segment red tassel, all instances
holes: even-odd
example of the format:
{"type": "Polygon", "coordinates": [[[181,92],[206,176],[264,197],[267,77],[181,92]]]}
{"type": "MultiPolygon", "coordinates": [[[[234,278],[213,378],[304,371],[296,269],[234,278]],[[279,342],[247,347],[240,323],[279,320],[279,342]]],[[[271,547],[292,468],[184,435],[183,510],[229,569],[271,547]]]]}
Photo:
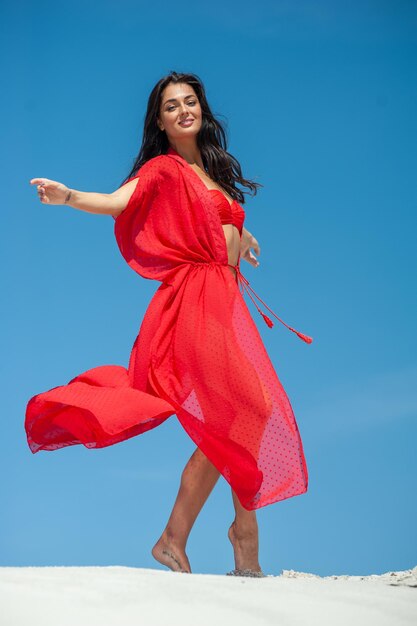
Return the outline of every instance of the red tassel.
{"type": "Polygon", "coordinates": [[[301,339],[307,343],[311,344],[313,340],[312,338],[300,332],[293,329],[292,329],[301,339]]]}
{"type": "Polygon", "coordinates": [[[270,318],[268,316],[258,309],[264,319],[265,322],[270,328],[274,326],[274,324],[270,318]]]}

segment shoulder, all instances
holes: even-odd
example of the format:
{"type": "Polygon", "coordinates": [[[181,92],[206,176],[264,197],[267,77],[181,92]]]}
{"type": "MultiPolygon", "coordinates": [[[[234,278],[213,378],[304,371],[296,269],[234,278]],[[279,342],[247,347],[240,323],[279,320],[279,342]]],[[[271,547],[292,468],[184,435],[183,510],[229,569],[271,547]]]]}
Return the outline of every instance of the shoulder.
{"type": "Polygon", "coordinates": [[[119,215],[129,207],[136,206],[140,204],[144,198],[155,198],[160,194],[164,195],[167,191],[174,194],[179,188],[180,167],[178,163],[167,155],[163,154],[152,158],[147,161],[139,168],[135,174],[126,181],[112,195],[116,203],[116,211],[114,217],[119,215]]]}
{"type": "Polygon", "coordinates": [[[164,155],[159,155],[150,159],[139,168],[136,176],[145,176],[150,179],[164,177],[174,177],[178,176],[179,170],[179,166],[176,161],[167,155],[163,154],[164,155]]]}
{"type": "Polygon", "coordinates": [[[137,189],[147,193],[151,193],[152,195],[169,191],[174,191],[179,187],[180,175],[180,166],[176,161],[167,155],[163,154],[150,159],[143,164],[136,173],[135,178],[139,178],[139,184],[137,189]]]}

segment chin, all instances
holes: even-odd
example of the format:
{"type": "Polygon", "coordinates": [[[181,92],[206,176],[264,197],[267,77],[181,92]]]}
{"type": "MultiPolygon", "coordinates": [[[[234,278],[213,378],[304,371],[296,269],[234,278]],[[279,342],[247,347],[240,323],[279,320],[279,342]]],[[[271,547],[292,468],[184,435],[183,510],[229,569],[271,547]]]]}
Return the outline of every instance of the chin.
{"type": "Polygon", "coordinates": [[[200,130],[200,128],[196,130],[196,129],[192,127],[186,128],[179,128],[181,127],[177,128],[175,133],[175,137],[182,137],[190,135],[190,136],[194,135],[197,136],[200,130]]]}

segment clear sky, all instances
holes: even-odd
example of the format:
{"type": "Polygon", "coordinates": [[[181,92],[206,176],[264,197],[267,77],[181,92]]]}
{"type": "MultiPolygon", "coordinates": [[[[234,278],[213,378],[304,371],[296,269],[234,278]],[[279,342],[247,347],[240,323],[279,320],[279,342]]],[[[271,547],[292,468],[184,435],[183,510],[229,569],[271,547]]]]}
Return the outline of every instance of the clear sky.
{"type": "MultiPolygon", "coordinates": [[[[176,496],[182,469],[195,447],[174,416],[155,430],[106,449],[90,450],[81,445],[33,455],[28,448],[23,425],[26,403],[31,396],[62,384],[91,367],[108,364],[126,365],[146,308],[159,283],[141,279],[124,262],[114,240],[113,218],[40,203],[30,178],[46,177],[84,191],[112,192],[127,174],[139,150],[146,103],[154,83],[171,70],[197,73],[204,83],[212,110],[226,123],[230,152],[240,161],[244,175],[265,185],[245,206],[248,226],[262,246],[258,269],[243,262],[242,270],[255,290],[280,317],[315,340],[308,346],[278,322],[270,330],[247,299],[272,361],[292,403],[303,442],[309,473],[309,492],[258,510],[261,567],[271,574],[290,568],[320,574],[368,574],[409,568],[417,564],[415,480],[416,476],[417,356],[416,307],[417,111],[417,3],[412,1],[280,1],[187,3],[126,1],[20,2],[1,2],[2,144],[2,417],[0,565],[121,565],[162,569],[149,552],[164,527],[176,496]]],[[[234,567],[227,531],[234,515],[229,485],[221,477],[191,532],[187,551],[194,573],[224,573],[234,567]]]]}

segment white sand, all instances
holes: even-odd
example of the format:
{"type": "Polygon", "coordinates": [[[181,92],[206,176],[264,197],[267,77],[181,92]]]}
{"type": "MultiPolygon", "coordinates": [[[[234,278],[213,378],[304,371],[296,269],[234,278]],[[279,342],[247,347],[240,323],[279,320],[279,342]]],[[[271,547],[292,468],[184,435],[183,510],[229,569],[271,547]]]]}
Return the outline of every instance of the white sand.
{"type": "Polygon", "coordinates": [[[261,579],[203,574],[185,574],[159,570],[111,566],[107,567],[0,567],[0,626],[253,626],[299,626],[397,626],[417,624],[417,567],[411,570],[368,576],[334,576],[323,577],[284,569],[280,575],[261,579]]]}

